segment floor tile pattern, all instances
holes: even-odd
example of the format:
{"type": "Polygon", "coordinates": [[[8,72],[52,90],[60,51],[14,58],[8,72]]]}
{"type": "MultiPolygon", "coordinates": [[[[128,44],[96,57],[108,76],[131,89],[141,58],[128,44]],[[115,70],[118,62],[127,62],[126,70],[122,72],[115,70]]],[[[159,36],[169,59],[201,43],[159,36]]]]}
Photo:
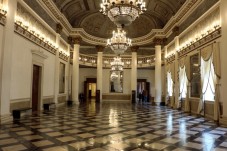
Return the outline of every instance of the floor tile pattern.
{"type": "Polygon", "coordinates": [[[152,151],[207,151],[227,151],[227,128],[218,126],[214,122],[201,118],[197,118],[176,110],[165,107],[160,107],[152,106],[149,104],[132,104],[124,102],[106,102],[98,104],[94,102],[77,105],[70,107],[64,106],[41,113],[37,115],[27,115],[20,120],[5,124],[0,125],[0,151],[7,151],[75,151],[79,150],[94,151],[152,151]]]}

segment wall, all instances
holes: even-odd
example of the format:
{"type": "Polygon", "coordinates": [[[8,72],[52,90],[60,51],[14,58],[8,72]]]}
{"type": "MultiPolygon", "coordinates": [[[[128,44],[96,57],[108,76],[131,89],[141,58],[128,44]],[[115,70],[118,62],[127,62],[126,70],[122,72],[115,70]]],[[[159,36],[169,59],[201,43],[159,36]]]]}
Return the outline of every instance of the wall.
{"type": "Polygon", "coordinates": [[[43,96],[45,97],[54,95],[54,78],[55,56],[47,51],[15,33],[14,36],[13,50],[12,57],[12,66],[11,71],[12,69],[11,90],[11,101],[14,101],[18,102],[23,101],[29,101],[31,97],[32,75],[32,55],[31,50],[39,50],[44,52],[44,54],[48,56],[48,58],[44,60],[43,77],[43,96]]]}
{"type": "MultiPolygon", "coordinates": [[[[87,78],[95,78],[97,77],[97,73],[96,68],[80,68],[79,71],[79,93],[84,93],[84,80],[85,82],[87,78]]],[[[103,77],[105,77],[104,75],[103,77]]]]}
{"type": "MultiPolygon", "coordinates": [[[[153,97],[155,92],[154,84],[155,80],[154,73],[155,75],[155,70],[147,69],[138,69],[137,74],[138,75],[138,79],[147,79],[147,82],[150,82],[150,86],[151,94],[153,97]]],[[[86,79],[87,78],[95,78],[97,77],[96,73],[97,74],[96,68],[80,68],[79,77],[80,75],[79,82],[80,80],[79,87],[79,93],[83,93],[84,89],[84,82],[86,79]]],[[[124,69],[123,76],[123,94],[131,94],[131,70],[129,69],[124,69]]],[[[111,92],[110,91],[109,79],[110,73],[110,69],[103,69],[103,94],[111,92]]],[[[164,67],[162,67],[162,81],[164,80],[164,67]]],[[[164,90],[164,85],[163,87],[164,82],[162,82],[162,87],[164,90]]]]}

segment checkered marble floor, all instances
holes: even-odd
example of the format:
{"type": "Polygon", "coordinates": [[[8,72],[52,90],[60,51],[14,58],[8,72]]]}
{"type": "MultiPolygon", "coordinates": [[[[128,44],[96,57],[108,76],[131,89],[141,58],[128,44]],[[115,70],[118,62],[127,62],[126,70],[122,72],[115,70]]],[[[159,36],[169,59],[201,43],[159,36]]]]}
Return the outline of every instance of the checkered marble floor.
{"type": "Polygon", "coordinates": [[[21,150],[26,151],[73,151],[77,150],[96,151],[125,151],[129,150],[138,151],[160,150],[165,151],[214,151],[227,151],[227,128],[223,127],[217,127],[214,123],[203,118],[197,118],[176,110],[173,110],[166,107],[157,107],[146,104],[137,104],[133,105],[129,103],[121,102],[106,102],[99,104],[92,102],[84,104],[76,105],[72,107],[63,106],[52,110],[35,115],[25,116],[21,120],[10,123],[0,125],[0,150],[7,151],[17,151],[21,150]]]}

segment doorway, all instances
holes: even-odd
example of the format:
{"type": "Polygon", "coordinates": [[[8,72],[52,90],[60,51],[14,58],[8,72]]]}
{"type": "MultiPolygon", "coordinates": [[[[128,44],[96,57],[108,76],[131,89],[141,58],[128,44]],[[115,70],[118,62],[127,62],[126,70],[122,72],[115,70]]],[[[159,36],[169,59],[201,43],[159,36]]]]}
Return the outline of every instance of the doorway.
{"type": "Polygon", "coordinates": [[[95,98],[96,96],[96,78],[87,78],[85,82],[84,80],[84,94],[85,100],[90,100],[95,98]]]}
{"type": "Polygon", "coordinates": [[[146,82],[148,81],[145,79],[137,79],[137,98],[140,100],[145,102],[149,102],[150,100],[150,82],[146,82]]]}
{"type": "Polygon", "coordinates": [[[32,86],[32,112],[35,113],[38,111],[39,107],[40,91],[40,85],[41,77],[40,79],[41,71],[41,67],[37,65],[33,65],[33,71],[32,86]]]}

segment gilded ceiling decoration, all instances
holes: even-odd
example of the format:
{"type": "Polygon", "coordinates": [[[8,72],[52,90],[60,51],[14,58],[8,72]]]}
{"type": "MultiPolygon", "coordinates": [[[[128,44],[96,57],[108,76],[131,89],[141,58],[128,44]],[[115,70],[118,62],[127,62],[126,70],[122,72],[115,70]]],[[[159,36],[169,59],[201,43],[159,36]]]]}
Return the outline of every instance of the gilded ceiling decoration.
{"type": "MultiPolygon", "coordinates": [[[[115,25],[109,20],[109,18],[103,15],[99,12],[101,0],[53,0],[53,1],[61,12],[65,15],[71,25],[76,28],[82,28],[88,33],[95,36],[102,38],[108,38],[111,36],[111,32],[115,29],[115,25]]],[[[148,33],[153,29],[162,29],[172,16],[176,14],[176,13],[184,3],[187,0],[144,0],[146,3],[147,11],[137,19],[128,27],[125,29],[127,33],[128,37],[133,38],[144,36],[148,33]]]]}

